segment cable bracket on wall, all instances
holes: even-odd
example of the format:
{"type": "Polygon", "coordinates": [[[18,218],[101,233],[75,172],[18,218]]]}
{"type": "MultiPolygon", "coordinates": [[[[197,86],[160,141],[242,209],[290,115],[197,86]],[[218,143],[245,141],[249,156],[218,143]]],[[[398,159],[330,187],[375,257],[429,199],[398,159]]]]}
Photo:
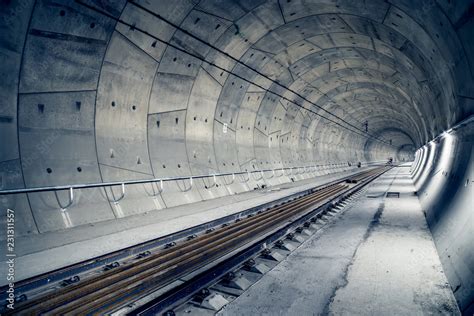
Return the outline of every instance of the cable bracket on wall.
{"type": "Polygon", "coordinates": [[[242,175],[244,174],[241,174],[243,181],[239,181],[242,183],[245,183],[249,181],[250,179],[250,172],[247,171],[247,179],[244,179],[246,178],[242,175]]]}
{"type": "Polygon", "coordinates": [[[185,180],[182,180],[184,184],[184,189],[181,188],[178,181],[180,180],[175,181],[177,182],[176,183],[178,187],[181,192],[187,192],[191,190],[193,186],[193,177],[189,177],[189,180],[190,184],[188,188],[186,188],[185,180]]]}
{"type": "Polygon", "coordinates": [[[263,176],[263,171],[258,172],[260,173],[260,177],[257,178],[254,174],[252,175],[254,179],[254,180],[259,181],[263,179],[264,175],[263,176]]]}
{"type": "MultiPolygon", "coordinates": [[[[211,185],[207,185],[206,183],[206,188],[209,189],[210,189],[217,186],[217,183],[216,176],[214,173],[212,176],[213,182],[213,184],[211,185]]],[[[203,180],[204,182],[204,179],[203,180]]]]}
{"type": "Polygon", "coordinates": [[[109,202],[111,202],[115,204],[115,205],[119,203],[125,196],[125,183],[121,183],[120,185],[121,189],[121,195],[117,198],[116,199],[115,194],[113,190],[113,188],[111,185],[110,189],[112,197],[112,201],[109,200],[109,202]]]}
{"type": "Polygon", "coordinates": [[[223,181],[225,185],[230,185],[234,183],[235,181],[235,173],[232,173],[232,181],[229,183],[227,183],[225,175],[223,178],[223,181]]]}
{"type": "Polygon", "coordinates": [[[69,193],[68,197],[69,199],[68,203],[64,206],[62,205],[57,192],[59,191],[54,191],[54,194],[57,202],[61,210],[61,211],[65,212],[69,206],[70,207],[73,204],[74,200],[74,192],[72,187],[69,188],[69,193]]]}
{"type": "Polygon", "coordinates": [[[160,183],[158,187],[158,185],[157,182],[151,182],[150,184],[152,189],[152,193],[151,194],[146,190],[146,186],[144,186],[144,189],[147,195],[151,197],[156,197],[162,193],[163,191],[163,181],[161,178],[159,182],[160,183]]]}

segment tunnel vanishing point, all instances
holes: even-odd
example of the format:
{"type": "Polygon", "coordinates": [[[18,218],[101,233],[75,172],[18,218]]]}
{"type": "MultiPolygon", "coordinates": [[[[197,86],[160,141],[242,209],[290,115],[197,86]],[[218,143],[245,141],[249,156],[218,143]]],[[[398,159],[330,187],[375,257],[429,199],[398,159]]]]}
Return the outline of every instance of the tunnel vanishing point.
{"type": "MultiPolygon", "coordinates": [[[[342,267],[349,291],[365,246],[363,235],[334,233],[339,224],[350,232],[347,222],[359,209],[374,209],[364,226],[365,239],[376,238],[383,226],[407,229],[392,239],[393,249],[369,252],[385,256],[396,249],[416,251],[415,246],[399,244],[404,237],[418,235],[411,230],[417,213],[429,248],[433,244],[436,271],[445,279],[442,284],[425,275],[420,282],[427,286],[425,293],[418,288],[399,302],[411,301],[420,310],[387,306],[395,314],[474,314],[474,0],[25,0],[1,0],[0,5],[0,181],[2,280],[2,306],[12,302],[25,309],[51,282],[63,291],[88,279],[81,274],[102,269],[97,262],[117,271],[129,263],[127,256],[154,255],[155,249],[179,247],[187,233],[189,243],[222,226],[230,229],[253,210],[270,211],[280,202],[299,198],[343,179],[340,190],[363,190],[320,235],[332,234],[332,248],[361,238],[342,267]],[[433,284],[453,297],[454,307],[439,303],[426,284],[433,284]]],[[[376,300],[350,300],[353,308],[368,306],[369,310],[340,309],[345,293],[338,280],[316,281],[304,286],[323,296],[322,283],[328,291],[319,310],[311,304],[313,314],[376,314],[384,304],[376,300]]],[[[251,290],[261,288],[261,293],[270,293],[264,281],[286,264],[281,263],[220,312],[226,314],[272,314],[275,302],[266,307],[264,298],[254,299],[257,309],[241,310],[245,296],[256,298],[251,290]]],[[[191,305],[215,313],[231,299],[207,283],[191,305]]],[[[421,267],[429,255],[412,258],[409,251],[400,265],[408,269],[388,283],[381,277],[369,284],[398,284],[401,293],[411,287],[402,280],[421,267]]],[[[281,314],[309,314],[308,310],[288,308],[277,291],[273,294],[281,314]]],[[[341,195],[323,195],[316,206],[321,209],[341,203],[341,195]]],[[[284,260],[301,265],[296,249],[284,260]]],[[[369,266],[360,271],[370,279],[369,266]]],[[[355,286],[349,296],[364,290],[355,286]]],[[[373,261],[388,274],[392,270],[373,261]]],[[[268,230],[252,234],[270,236],[268,230]]],[[[167,312],[179,314],[179,307],[167,312]]],[[[178,280],[177,271],[169,274],[178,280]]],[[[152,282],[144,278],[140,285],[152,282]]]]}

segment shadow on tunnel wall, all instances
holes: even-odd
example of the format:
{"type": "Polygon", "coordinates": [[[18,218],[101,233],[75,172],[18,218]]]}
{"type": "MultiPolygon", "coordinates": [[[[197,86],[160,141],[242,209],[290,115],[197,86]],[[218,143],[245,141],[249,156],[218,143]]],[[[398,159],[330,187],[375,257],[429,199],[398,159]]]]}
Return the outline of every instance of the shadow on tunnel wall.
{"type": "Polygon", "coordinates": [[[474,124],[472,123],[449,133],[445,133],[418,150],[415,161],[412,167],[412,174],[422,207],[435,242],[443,267],[460,308],[464,315],[474,315],[474,307],[474,192],[473,188],[474,176],[474,124]]]}

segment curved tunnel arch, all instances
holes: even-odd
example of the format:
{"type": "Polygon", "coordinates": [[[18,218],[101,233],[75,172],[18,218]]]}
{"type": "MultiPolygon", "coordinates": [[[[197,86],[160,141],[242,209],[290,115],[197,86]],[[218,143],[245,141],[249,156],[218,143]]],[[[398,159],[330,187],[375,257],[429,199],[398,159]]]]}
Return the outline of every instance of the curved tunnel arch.
{"type": "MultiPolygon", "coordinates": [[[[22,165],[26,186],[89,181],[103,181],[251,169],[264,166],[277,167],[308,163],[324,151],[324,161],[332,160],[330,151],[342,145],[359,144],[361,152],[366,148],[363,137],[345,130],[329,129],[317,115],[325,116],[347,125],[326,112],[338,112],[340,117],[363,130],[360,122],[370,121],[370,132],[382,136],[384,128],[401,126],[416,148],[457,120],[469,109],[453,110],[452,91],[457,90],[463,95],[472,79],[467,67],[468,57],[462,54],[462,39],[449,28],[443,7],[425,2],[420,7],[412,8],[402,1],[395,3],[376,1],[358,6],[349,1],[332,4],[315,1],[262,1],[249,4],[234,2],[232,16],[216,3],[205,1],[196,5],[186,2],[141,4],[146,11],[132,3],[122,2],[99,8],[134,26],[129,27],[109,19],[97,19],[101,15],[75,2],[54,6],[41,1],[23,12],[24,21],[31,18],[22,59],[19,86],[19,148],[25,157],[34,147],[30,137],[54,123],[56,128],[72,127],[57,112],[49,114],[49,102],[70,102],[83,97],[77,119],[88,123],[69,130],[89,150],[77,157],[85,164],[82,172],[71,177],[56,168],[48,177],[39,177],[49,164],[60,163],[68,153],[59,151],[57,155],[49,155],[40,170],[22,165]],[[218,65],[268,90],[264,90],[162,43],[137,30],[141,29],[218,65]],[[242,62],[240,64],[162,20],[168,20],[242,62]],[[39,104],[44,106],[49,122],[34,126],[39,104]],[[292,106],[269,90],[316,111],[316,115],[292,106]],[[278,82],[322,108],[317,108],[270,80],[278,82]],[[369,103],[352,99],[359,94],[380,99],[369,103]],[[311,144],[311,140],[326,138],[325,145],[311,144]],[[73,50],[78,55],[65,57],[63,51],[73,50]],[[174,147],[172,156],[159,148],[174,147]],[[229,127],[227,135],[220,134],[224,123],[229,127]],[[406,108],[404,113],[396,113],[397,106],[406,108]],[[265,74],[266,78],[256,73],[253,69],[265,74]],[[41,19],[48,16],[50,24],[41,19]]],[[[377,149],[382,152],[399,150],[385,145],[377,149]]],[[[343,159],[335,150],[334,160],[343,159]]],[[[361,159],[349,156],[343,160],[361,159]]],[[[204,198],[201,191],[195,198],[204,198]]]]}
{"type": "MultiPolygon", "coordinates": [[[[335,89],[337,89],[336,87],[335,89]]],[[[324,80],[324,79],[323,78],[323,80],[324,80]]]]}
{"type": "MultiPolygon", "coordinates": [[[[138,1],[112,0],[28,1],[7,4],[6,11],[16,18],[2,19],[1,59],[6,61],[1,73],[6,82],[2,87],[0,171],[4,188],[29,187],[231,172],[306,165],[343,164],[412,156],[415,150],[474,112],[474,53],[469,1],[348,1],[301,0],[217,1],[138,1]],[[368,120],[368,134],[363,125],[368,120]]],[[[221,182],[211,190],[207,181],[197,181],[191,191],[181,192],[188,182],[168,183],[167,193],[153,201],[143,197],[143,187],[133,186],[119,208],[110,202],[113,192],[99,189],[81,192],[74,211],[66,221],[50,195],[34,194],[2,198],[1,203],[26,210],[20,220],[19,236],[53,231],[127,216],[250,190],[260,183],[251,181],[226,185],[221,182]]]]}

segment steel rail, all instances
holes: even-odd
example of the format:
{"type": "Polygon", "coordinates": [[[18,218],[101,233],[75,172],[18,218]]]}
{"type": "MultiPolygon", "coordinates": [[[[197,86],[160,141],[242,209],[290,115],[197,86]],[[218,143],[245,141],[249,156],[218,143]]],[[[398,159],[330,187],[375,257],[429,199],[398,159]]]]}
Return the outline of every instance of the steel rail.
{"type": "MultiPolygon", "coordinates": [[[[65,267],[23,280],[19,281],[15,284],[18,293],[27,293],[33,290],[74,276],[81,273],[99,268],[116,261],[121,261],[132,256],[136,256],[147,251],[159,248],[170,242],[177,240],[183,240],[193,234],[202,232],[210,227],[215,227],[239,219],[250,214],[254,214],[258,211],[265,210],[272,208],[295,198],[299,198],[320,189],[342,181],[346,178],[339,178],[328,183],[304,190],[262,205],[258,205],[244,211],[219,218],[208,223],[203,223],[197,226],[175,233],[122,249],[116,251],[109,254],[96,257],[65,267]]],[[[7,290],[6,286],[0,288],[2,290],[7,290]]],[[[7,298],[5,294],[1,298],[7,298]]]]}
{"type": "MultiPolygon", "coordinates": [[[[101,303],[96,301],[83,309],[74,310],[74,314],[76,312],[83,313],[92,311],[87,308],[93,308],[93,314],[102,314],[111,311],[120,305],[123,305],[123,298],[117,297],[114,293],[109,295],[111,299],[115,300],[115,303],[108,302],[107,306],[105,308],[101,308],[101,303]]],[[[285,210],[285,213],[281,215],[279,219],[272,219],[271,226],[269,227],[274,227],[275,222],[280,224],[282,220],[284,221],[300,213],[305,213],[305,207],[310,207],[314,208],[314,203],[304,203],[303,208],[293,208],[289,215],[290,210],[285,210]]],[[[349,187],[339,184],[335,184],[336,188],[332,188],[332,190],[325,192],[317,198],[312,201],[317,203],[320,202],[322,203],[325,199],[333,197],[339,193],[343,192],[349,187]]],[[[366,173],[366,178],[370,178],[370,177],[378,174],[381,170],[373,170],[366,173]]],[[[214,257],[210,258],[205,262],[202,262],[202,258],[199,257],[195,259],[203,265],[208,261],[211,261],[215,259],[214,257]]],[[[177,271],[176,270],[172,270],[170,275],[175,276],[177,271]]],[[[255,237],[255,231],[250,231],[251,236],[255,237]]],[[[257,223],[254,225],[261,225],[261,223],[257,223]]],[[[153,280],[149,281],[153,284],[154,282],[153,280]]],[[[128,294],[127,299],[131,297],[128,294]]],[[[140,287],[140,284],[136,285],[140,287]]]]}
{"type": "MultiPolygon", "coordinates": [[[[15,313],[22,315],[38,314],[43,313],[68,314],[104,312],[113,308],[127,300],[137,299],[152,290],[160,288],[210,262],[223,256],[238,247],[264,234],[282,222],[286,222],[291,218],[304,212],[325,200],[335,197],[347,190],[348,186],[343,184],[345,179],[323,188],[316,190],[301,197],[273,207],[261,213],[185,242],[177,246],[162,250],[155,254],[132,263],[104,272],[98,276],[89,278],[51,293],[45,294],[33,299],[17,304],[15,313]]],[[[381,167],[357,174],[366,179],[387,168],[381,167]]]]}
{"type": "MultiPolygon", "coordinates": [[[[71,313],[76,314],[104,312],[102,310],[105,305],[108,311],[111,307],[110,299],[115,302],[115,306],[122,303],[123,299],[137,298],[143,294],[133,292],[145,287],[148,291],[154,288],[159,288],[168,284],[177,278],[181,277],[193,271],[226,254],[243,243],[258,236],[276,224],[285,220],[302,211],[301,207],[296,207],[285,210],[279,214],[264,221],[260,220],[245,228],[212,243],[207,245],[203,248],[198,248],[182,256],[174,258],[172,262],[168,262],[163,266],[159,266],[147,271],[144,274],[132,276],[132,280],[128,279],[113,285],[113,288],[104,288],[97,292],[93,293],[92,299],[87,299],[88,303],[84,304],[80,301],[68,306],[54,310],[54,313],[65,314],[71,313]],[[144,286],[145,281],[148,285],[144,286]]],[[[341,192],[346,187],[340,187],[319,197],[320,198],[331,196],[333,192],[341,192]]],[[[319,198],[312,201],[319,201],[319,198]]]]}
{"type": "MultiPolygon", "coordinates": [[[[83,292],[77,292],[76,290],[95,283],[98,286],[90,289],[92,291],[102,286],[115,283],[120,279],[151,268],[167,260],[170,256],[185,253],[195,248],[217,240],[226,235],[240,230],[253,223],[258,223],[259,219],[270,217],[274,214],[285,209],[288,203],[276,207],[270,212],[264,212],[265,216],[258,218],[255,216],[241,221],[236,224],[214,232],[204,235],[185,243],[179,250],[179,253],[175,252],[178,250],[172,248],[164,250],[153,256],[146,257],[139,262],[135,262],[133,265],[123,266],[108,271],[101,275],[100,280],[88,280],[64,289],[64,292],[70,295],[62,298],[65,300],[55,299],[56,294],[52,293],[41,298],[42,301],[41,306],[44,308],[49,308],[55,304],[62,303],[66,300],[86,294],[83,292]],[[141,265],[132,271],[129,270],[132,266],[139,264],[141,265]],[[128,270],[124,275],[120,275],[117,273],[128,270]]],[[[311,197],[309,195],[297,200],[299,204],[303,203],[311,197]]],[[[36,302],[30,302],[27,306],[32,306],[36,302]]],[[[17,308],[23,308],[22,305],[17,308]]]]}

